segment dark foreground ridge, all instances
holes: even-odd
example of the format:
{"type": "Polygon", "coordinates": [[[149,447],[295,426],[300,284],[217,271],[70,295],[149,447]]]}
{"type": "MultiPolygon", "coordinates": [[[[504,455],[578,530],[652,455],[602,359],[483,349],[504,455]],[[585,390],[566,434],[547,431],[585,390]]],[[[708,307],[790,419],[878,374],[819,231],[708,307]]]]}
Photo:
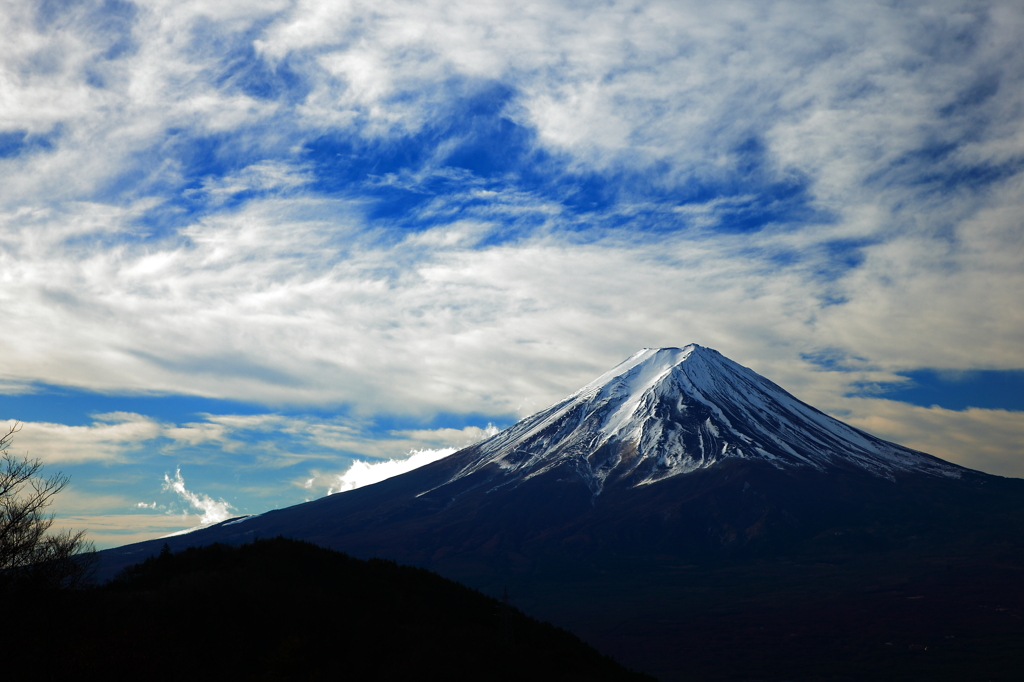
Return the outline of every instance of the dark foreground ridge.
{"type": "Polygon", "coordinates": [[[172,554],[169,550],[127,569],[105,586],[83,591],[24,594],[5,604],[5,613],[19,613],[18,630],[37,635],[18,647],[18,658],[32,663],[33,679],[106,679],[389,680],[440,679],[465,680],[648,680],[652,678],[626,670],[565,631],[527,617],[513,607],[427,571],[378,559],[363,561],[304,542],[277,538],[235,547],[213,545],[172,554]]]}

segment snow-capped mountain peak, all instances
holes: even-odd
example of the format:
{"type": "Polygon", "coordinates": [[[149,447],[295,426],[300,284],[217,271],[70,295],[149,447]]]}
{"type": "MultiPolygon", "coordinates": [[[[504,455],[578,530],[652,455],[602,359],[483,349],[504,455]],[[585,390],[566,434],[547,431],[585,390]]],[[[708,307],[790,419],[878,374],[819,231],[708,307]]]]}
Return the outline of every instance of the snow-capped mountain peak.
{"type": "Polygon", "coordinates": [[[608,485],[641,486],[709,467],[730,458],[761,459],[779,468],[806,467],[822,471],[832,468],[859,469],[886,478],[908,471],[957,477],[962,469],[934,457],[882,440],[847,425],[803,403],[772,382],[710,349],[693,344],[680,348],[645,348],[566,398],[470,449],[473,455],[451,480],[456,480],[496,464],[502,471],[503,485],[514,480],[523,480],[566,466],[586,481],[596,496],[608,485]]]}

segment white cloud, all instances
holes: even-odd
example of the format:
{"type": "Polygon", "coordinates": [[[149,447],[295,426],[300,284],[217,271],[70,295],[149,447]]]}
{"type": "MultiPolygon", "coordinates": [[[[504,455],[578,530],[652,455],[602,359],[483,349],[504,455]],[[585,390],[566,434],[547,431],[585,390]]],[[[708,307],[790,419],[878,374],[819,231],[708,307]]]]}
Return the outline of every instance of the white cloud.
{"type": "MultiPolygon", "coordinates": [[[[338,474],[313,470],[310,476],[295,482],[310,492],[330,494],[350,490],[381,481],[407,472],[443,458],[465,447],[497,434],[499,430],[490,423],[485,428],[476,427],[402,430],[389,432],[390,437],[375,437],[367,440],[367,446],[372,442],[375,450],[385,457],[392,455],[402,443],[415,443],[422,447],[410,449],[406,456],[376,461],[354,460],[348,468],[338,474]]],[[[361,450],[365,453],[368,449],[364,446],[361,450]]]]}
{"type": "Polygon", "coordinates": [[[845,418],[848,423],[876,435],[967,467],[998,475],[1024,478],[1024,461],[1019,454],[1024,451],[1024,412],[971,408],[961,411],[950,410],[935,406],[928,408],[880,399],[846,399],[858,412],[845,418]]]}
{"type": "Polygon", "coordinates": [[[91,425],[76,426],[44,422],[24,422],[16,440],[17,449],[32,458],[37,458],[47,463],[65,462],[76,463],[91,461],[125,461],[129,452],[161,436],[163,428],[161,424],[149,417],[133,413],[117,412],[94,415],[95,420],[91,425]]]}
{"type": "Polygon", "coordinates": [[[458,448],[462,448],[497,434],[499,430],[492,423],[483,428],[471,426],[460,429],[449,428],[433,429],[420,429],[393,431],[393,435],[424,443],[435,445],[447,445],[458,448]]]}
{"type": "Polygon", "coordinates": [[[351,490],[382,481],[398,475],[403,474],[430,463],[441,459],[456,452],[456,448],[441,448],[443,449],[411,451],[406,459],[398,459],[376,462],[354,461],[350,467],[340,474],[324,476],[316,472],[303,485],[308,489],[318,488],[328,483],[327,495],[351,490]]]}
{"type": "Polygon", "coordinates": [[[181,529],[198,525],[200,516],[196,514],[185,516],[179,514],[153,513],[167,511],[167,507],[158,503],[133,503],[131,496],[131,480],[139,469],[136,465],[132,475],[121,478],[109,489],[115,492],[104,493],[96,489],[95,481],[90,481],[85,472],[71,468],[75,472],[68,487],[53,499],[52,511],[55,515],[55,530],[87,530],[87,539],[95,543],[98,549],[102,549],[155,538],[181,529]]]}
{"type": "Polygon", "coordinates": [[[334,236],[317,223],[279,225],[258,209],[192,229],[192,247],[174,251],[158,262],[151,253],[97,252],[89,268],[52,273],[46,287],[21,284],[26,296],[12,299],[11,314],[29,333],[0,341],[24,362],[12,364],[17,375],[111,390],[121,387],[180,390],[186,376],[190,392],[219,397],[257,397],[265,401],[352,402],[371,412],[397,405],[401,411],[477,409],[494,414],[511,410],[525,397],[548,403],[640,346],[714,340],[679,321],[688,319],[708,329],[786,319],[779,305],[813,310],[813,284],[786,273],[765,282],[762,263],[732,256],[739,244],[714,245],[668,238],[656,246],[606,244],[569,248],[553,239],[476,250],[464,247],[429,248],[420,242],[383,249],[346,244],[347,259],[323,271],[316,264],[331,254],[334,236]],[[751,303],[765,287],[780,290],[769,305],[751,303]],[[640,338],[623,325],[644,329],[640,338]],[[281,242],[285,233],[303,241],[281,242]],[[61,311],[59,316],[41,315],[44,310],[61,311]],[[131,317],[130,328],[115,322],[131,317]]]}
{"type": "Polygon", "coordinates": [[[216,524],[231,517],[233,506],[229,503],[222,499],[216,500],[203,493],[195,493],[187,489],[179,468],[173,479],[165,473],[164,478],[163,490],[174,492],[191,508],[201,512],[200,527],[216,524]]]}
{"type": "Polygon", "coordinates": [[[51,464],[80,465],[92,462],[116,463],[139,462],[154,455],[184,457],[193,463],[230,462],[239,467],[254,466],[278,469],[306,462],[335,462],[338,458],[363,457],[383,459],[404,457],[403,453],[433,448],[464,447],[497,432],[495,426],[381,431],[362,419],[323,420],[274,414],[240,415],[198,415],[203,419],[178,426],[134,413],[96,414],[91,425],[77,426],[40,422],[21,423],[15,444],[18,451],[51,464]]]}
{"type": "MultiPolygon", "coordinates": [[[[0,341],[8,365],[4,382],[48,381],[104,390],[160,390],[269,401],[356,402],[369,412],[393,405],[400,411],[512,409],[524,400],[547,403],[641,345],[705,341],[752,363],[790,362],[787,374],[800,375],[799,351],[825,346],[855,349],[883,365],[1020,366],[1022,323],[1006,293],[1020,289],[1019,182],[996,183],[980,200],[967,192],[923,193],[915,172],[1011,162],[1024,150],[1017,116],[1020,13],[1007,3],[990,3],[991,19],[958,2],[902,8],[870,4],[731,3],[727,8],[687,2],[632,4],[329,3],[299,2],[213,12],[195,3],[147,5],[129,24],[135,48],[102,63],[106,86],[83,86],[84,73],[99,64],[88,4],[45,30],[25,8],[4,16],[13,41],[0,62],[10,87],[3,116],[11,126],[41,133],[60,123],[64,132],[52,152],[10,160],[3,199],[0,303],[17,335],[0,341]],[[336,124],[352,134],[373,137],[443,119],[463,90],[445,90],[451,75],[505,82],[515,93],[507,114],[537,128],[541,144],[570,151],[581,168],[671,166],[654,182],[711,181],[735,171],[735,145],[754,135],[766,144],[767,172],[806,177],[816,205],[838,212],[835,222],[803,229],[786,225],[738,240],[709,233],[735,198],[678,207],[705,241],[667,236],[655,247],[607,237],[584,248],[559,231],[578,219],[545,199],[509,188],[494,195],[476,221],[458,220],[383,247],[361,214],[360,203],[287,195],[308,181],[309,167],[282,150],[336,124]],[[136,168],[140,154],[153,181],[181,176],[172,156],[157,152],[176,127],[197,134],[231,129],[263,152],[244,168],[204,179],[188,196],[206,195],[212,207],[243,188],[272,192],[271,197],[200,218],[163,240],[124,244],[142,214],[165,197],[142,187],[135,201],[105,201],[94,188],[136,168]],[[232,36],[270,18],[253,45],[276,64],[288,63],[312,90],[295,108],[245,95],[202,36],[232,36]],[[547,236],[477,251],[472,229],[484,234],[516,210],[547,215],[547,236]],[[866,239],[864,264],[834,281],[822,281],[831,239],[866,239]],[[987,74],[1003,79],[995,94],[954,114],[938,113],[987,74]],[[950,157],[931,163],[901,162],[927,145],[967,140],[950,157]],[[803,264],[779,270],[771,256],[797,253],[803,264]],[[642,333],[607,332],[624,321],[642,333]],[[821,293],[847,303],[823,307],[821,293]]],[[[443,196],[425,210],[438,217],[450,209],[443,196]]]]}

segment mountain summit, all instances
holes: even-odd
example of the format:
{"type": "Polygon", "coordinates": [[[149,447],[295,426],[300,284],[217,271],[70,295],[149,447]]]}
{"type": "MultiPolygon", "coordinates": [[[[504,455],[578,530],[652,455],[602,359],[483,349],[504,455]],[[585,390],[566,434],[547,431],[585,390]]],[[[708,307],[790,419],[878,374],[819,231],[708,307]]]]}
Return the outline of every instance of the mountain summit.
{"type": "Polygon", "coordinates": [[[561,402],[520,422],[473,448],[473,460],[453,476],[452,481],[496,465],[505,479],[525,480],[562,466],[570,466],[597,496],[608,485],[641,486],[709,467],[730,459],[764,460],[779,468],[806,467],[821,471],[837,468],[860,469],[891,480],[896,472],[917,472],[956,477],[964,470],[937,458],[882,440],[847,425],[803,403],[772,382],[711,349],[692,344],[682,348],[643,349],[561,402]]]}

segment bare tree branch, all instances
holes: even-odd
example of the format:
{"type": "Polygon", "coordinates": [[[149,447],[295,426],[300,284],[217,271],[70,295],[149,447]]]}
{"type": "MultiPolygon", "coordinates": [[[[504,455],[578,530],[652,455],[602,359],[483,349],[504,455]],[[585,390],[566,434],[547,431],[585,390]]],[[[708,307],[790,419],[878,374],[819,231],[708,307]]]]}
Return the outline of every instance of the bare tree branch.
{"type": "Polygon", "coordinates": [[[42,463],[39,459],[19,458],[10,454],[9,447],[15,433],[20,430],[22,424],[15,422],[0,439],[0,579],[26,578],[35,583],[56,587],[72,587],[80,585],[88,578],[89,567],[93,562],[93,545],[85,539],[84,531],[48,534],[54,520],[54,515],[43,513],[56,495],[66,487],[70,477],[59,472],[45,478],[41,476],[42,463]]]}

